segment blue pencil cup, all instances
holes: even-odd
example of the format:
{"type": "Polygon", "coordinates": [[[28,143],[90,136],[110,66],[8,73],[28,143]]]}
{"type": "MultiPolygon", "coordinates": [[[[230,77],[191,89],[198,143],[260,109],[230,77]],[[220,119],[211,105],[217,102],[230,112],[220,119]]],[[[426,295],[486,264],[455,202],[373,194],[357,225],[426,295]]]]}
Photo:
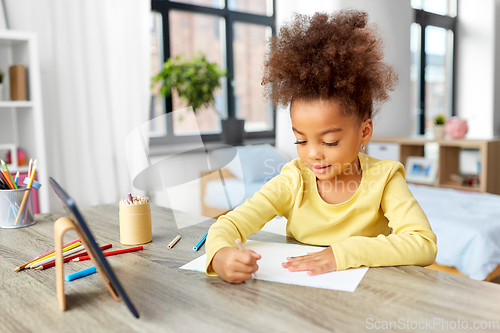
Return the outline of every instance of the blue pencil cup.
{"type": "Polygon", "coordinates": [[[32,192],[33,188],[20,188],[16,190],[0,190],[0,228],[18,228],[33,225],[35,222],[33,211],[33,197],[32,192]],[[21,207],[25,196],[27,196],[23,207],[21,207]]]}

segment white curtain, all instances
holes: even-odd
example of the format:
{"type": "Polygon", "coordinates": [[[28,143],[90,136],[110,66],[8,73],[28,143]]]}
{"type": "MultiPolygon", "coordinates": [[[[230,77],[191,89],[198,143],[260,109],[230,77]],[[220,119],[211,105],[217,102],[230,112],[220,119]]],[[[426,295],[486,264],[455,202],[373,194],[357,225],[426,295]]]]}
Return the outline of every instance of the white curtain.
{"type": "MultiPolygon", "coordinates": [[[[36,32],[38,37],[42,85],[42,90],[49,174],[59,182],[77,202],[80,207],[115,202],[132,190],[125,153],[125,138],[132,130],[148,120],[148,110],[150,95],[151,60],[150,51],[150,0],[6,0],[10,29],[36,32]]],[[[51,209],[60,208],[54,196],[51,196],[51,209]]]]}

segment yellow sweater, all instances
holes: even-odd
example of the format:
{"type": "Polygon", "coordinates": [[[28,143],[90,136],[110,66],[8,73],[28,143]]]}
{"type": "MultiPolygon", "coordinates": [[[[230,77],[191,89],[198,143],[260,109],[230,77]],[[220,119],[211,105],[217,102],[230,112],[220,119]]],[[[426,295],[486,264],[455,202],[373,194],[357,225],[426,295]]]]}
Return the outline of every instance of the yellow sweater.
{"type": "Polygon", "coordinates": [[[338,204],[327,204],[318,193],[315,174],[298,159],[293,160],[285,165],[280,174],[272,179],[243,204],[219,219],[209,230],[206,244],[207,260],[206,268],[209,275],[216,275],[211,266],[211,262],[216,252],[223,247],[235,246],[235,239],[240,238],[244,243],[249,236],[258,231],[269,221],[277,215],[287,217],[287,235],[303,243],[322,246],[332,246],[337,264],[337,271],[360,266],[429,265],[434,262],[437,250],[435,236],[423,211],[408,189],[404,175],[404,169],[401,163],[387,160],[381,161],[360,153],[358,157],[362,168],[362,179],[356,192],[348,201],[338,204]]]}

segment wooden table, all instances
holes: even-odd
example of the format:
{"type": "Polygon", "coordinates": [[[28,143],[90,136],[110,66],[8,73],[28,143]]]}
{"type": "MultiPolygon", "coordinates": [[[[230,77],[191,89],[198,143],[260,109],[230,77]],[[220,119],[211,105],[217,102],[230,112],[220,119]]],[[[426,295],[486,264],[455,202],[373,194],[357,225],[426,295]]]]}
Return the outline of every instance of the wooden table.
{"type": "MultiPolygon", "coordinates": [[[[441,330],[452,325],[488,325],[496,331],[500,328],[500,285],[483,282],[412,266],[370,268],[354,293],[254,280],[238,285],[232,285],[199,272],[180,270],[180,266],[203,254],[204,247],[196,253],[191,248],[207,230],[212,221],[178,230],[171,210],[153,206],[153,241],[141,251],[107,258],[141,316],[138,320],[133,317],[123,302],[117,302],[112,298],[98,274],[66,283],[67,311],[61,313],[57,300],[54,268],[38,271],[29,270],[13,273],[14,268],[53,247],[53,223],[64,212],[37,215],[35,225],[19,229],[0,229],[0,331],[13,332],[160,332],[356,332],[375,330],[391,324],[397,331],[441,330]],[[183,237],[172,250],[167,250],[167,244],[179,233],[183,237]]],[[[83,210],[84,215],[99,244],[112,243],[114,249],[125,248],[119,242],[118,205],[103,205],[83,210]]],[[[279,242],[295,242],[282,236],[261,232],[251,238],[257,240],[279,242]]],[[[65,275],[92,265],[90,261],[65,263],[65,275]]],[[[65,241],[73,240],[77,234],[67,233],[65,241]]]]}

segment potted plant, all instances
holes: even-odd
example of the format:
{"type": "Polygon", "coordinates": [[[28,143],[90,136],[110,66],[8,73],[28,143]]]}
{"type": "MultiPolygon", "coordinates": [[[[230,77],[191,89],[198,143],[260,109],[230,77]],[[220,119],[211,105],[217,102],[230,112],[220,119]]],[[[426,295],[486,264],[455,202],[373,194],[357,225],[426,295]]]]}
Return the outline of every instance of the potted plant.
{"type": "Polygon", "coordinates": [[[4,74],[2,70],[0,68],[0,101],[2,100],[3,92],[3,82],[4,74]]]}
{"type": "MultiPolygon", "coordinates": [[[[197,52],[192,59],[187,59],[182,55],[170,58],[164,63],[162,71],[152,78],[153,82],[161,82],[160,95],[167,97],[171,96],[172,89],[175,89],[181,99],[185,100],[195,113],[203,106],[208,107],[214,104],[214,91],[221,86],[220,78],[227,76],[227,71],[221,68],[215,63],[208,62],[202,52],[197,52]]],[[[235,145],[241,144],[244,131],[244,120],[236,119],[225,119],[219,111],[214,110],[221,119],[223,140],[228,144],[235,145]]]]}
{"type": "Polygon", "coordinates": [[[444,137],[444,129],[445,119],[444,115],[440,114],[438,114],[438,115],[434,117],[434,127],[433,125],[434,139],[437,140],[442,140],[444,137]]]}

